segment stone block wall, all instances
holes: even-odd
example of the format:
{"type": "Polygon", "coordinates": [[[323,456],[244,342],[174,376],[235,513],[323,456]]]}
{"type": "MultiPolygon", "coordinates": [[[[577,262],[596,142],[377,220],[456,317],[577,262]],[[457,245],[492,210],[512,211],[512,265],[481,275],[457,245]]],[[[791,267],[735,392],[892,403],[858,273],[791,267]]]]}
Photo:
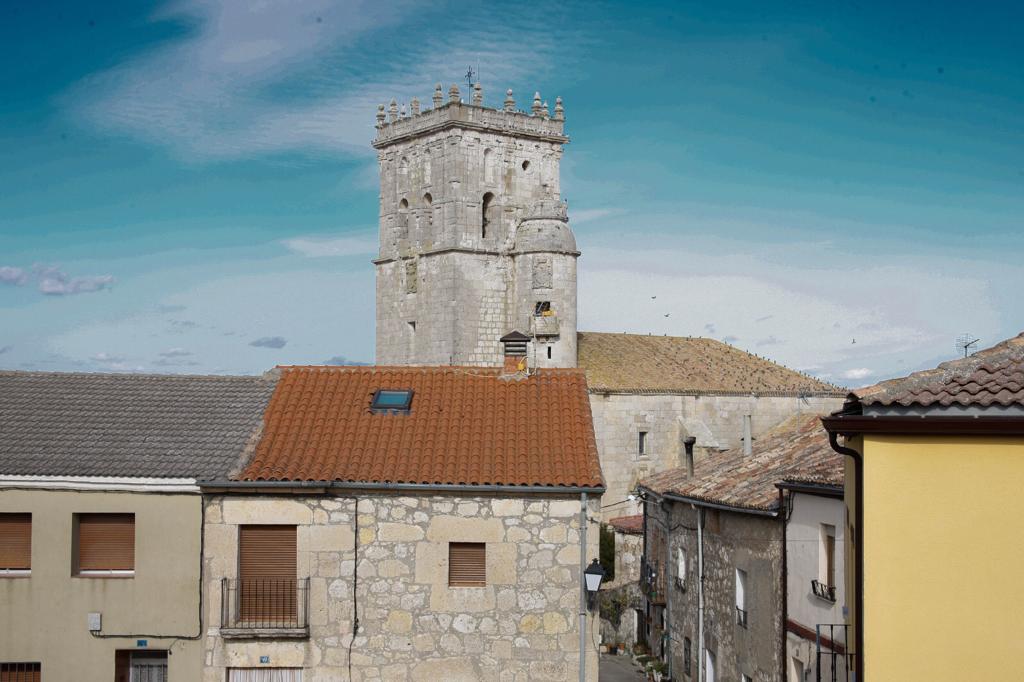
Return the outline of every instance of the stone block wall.
{"type": "MultiPolygon", "coordinates": [[[[370,494],[355,497],[211,496],[206,501],[204,569],[207,631],[205,639],[204,682],[223,682],[227,667],[260,667],[260,656],[269,656],[270,666],[304,668],[306,682],[349,680],[509,681],[577,679],[579,658],[580,506],[579,498],[525,497],[406,496],[370,494]],[[233,640],[220,637],[221,578],[237,578],[238,526],[244,524],[296,524],[299,578],[310,577],[309,640],[233,640]],[[486,542],[487,586],[478,588],[448,587],[448,542],[486,542]],[[354,607],[358,612],[359,630],[353,637],[354,607]]],[[[592,616],[587,615],[587,680],[597,680],[597,637],[592,616]]],[[[597,556],[599,497],[589,502],[588,557],[597,556]]]]}
{"type": "MultiPolygon", "coordinates": [[[[755,439],[792,415],[809,413],[826,414],[842,407],[843,397],[697,395],[622,393],[591,393],[591,404],[599,453],[607,487],[604,497],[607,505],[623,501],[641,479],[660,471],[685,464],[683,440],[688,436],[696,437],[695,457],[697,461],[718,451],[742,446],[743,415],[752,414],[752,431],[755,439]],[[638,455],[638,433],[641,429],[647,431],[647,455],[638,455]]],[[[639,512],[639,506],[616,506],[616,516],[639,512]]]]}
{"type": "MultiPolygon", "coordinates": [[[[743,673],[756,682],[777,682],[782,676],[781,650],[783,634],[781,619],[783,607],[782,570],[782,524],[777,518],[707,508],[704,529],[704,557],[705,647],[715,655],[717,679],[738,680],[743,673]],[[736,568],[747,573],[747,627],[738,625],[736,615],[736,568]]],[[[665,557],[655,557],[667,565],[665,623],[671,636],[667,641],[674,680],[696,680],[698,667],[704,661],[704,653],[699,651],[698,602],[699,595],[698,568],[697,512],[688,505],[667,501],[662,505],[647,503],[648,523],[670,529],[665,557]],[[678,580],[677,551],[680,546],[686,550],[687,574],[681,585],[678,580]],[[691,675],[684,675],[684,641],[689,638],[691,675]]],[[[659,640],[649,643],[656,652],[662,651],[659,640]]]]}

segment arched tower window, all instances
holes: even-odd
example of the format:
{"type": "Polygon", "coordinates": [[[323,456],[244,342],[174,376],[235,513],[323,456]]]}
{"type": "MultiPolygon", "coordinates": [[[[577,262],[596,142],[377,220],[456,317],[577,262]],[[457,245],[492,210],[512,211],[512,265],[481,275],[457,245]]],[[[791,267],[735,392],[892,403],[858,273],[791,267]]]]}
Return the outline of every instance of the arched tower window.
{"type": "Polygon", "coordinates": [[[433,218],[432,205],[432,196],[429,192],[424,194],[423,198],[423,202],[425,210],[426,225],[428,229],[432,227],[433,218]]]}
{"type": "Polygon", "coordinates": [[[399,202],[397,218],[397,226],[399,237],[404,238],[408,236],[408,218],[409,208],[408,201],[404,198],[399,202]]]}
{"type": "Polygon", "coordinates": [[[493,225],[496,225],[497,212],[494,203],[494,197],[493,193],[487,192],[483,197],[481,207],[481,237],[485,239],[488,235],[488,228],[493,225]]]}

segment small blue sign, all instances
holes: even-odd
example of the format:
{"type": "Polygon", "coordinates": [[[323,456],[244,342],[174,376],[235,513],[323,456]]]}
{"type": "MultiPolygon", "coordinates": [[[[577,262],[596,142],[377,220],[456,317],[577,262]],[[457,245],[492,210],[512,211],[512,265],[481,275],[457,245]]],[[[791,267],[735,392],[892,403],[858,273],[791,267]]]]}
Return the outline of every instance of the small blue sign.
{"type": "Polygon", "coordinates": [[[270,656],[260,656],[259,662],[262,664],[269,664],[270,660],[270,656]]]}
{"type": "Polygon", "coordinates": [[[138,648],[144,648],[148,647],[148,640],[144,639],[138,639],[136,644],[138,648]]]}

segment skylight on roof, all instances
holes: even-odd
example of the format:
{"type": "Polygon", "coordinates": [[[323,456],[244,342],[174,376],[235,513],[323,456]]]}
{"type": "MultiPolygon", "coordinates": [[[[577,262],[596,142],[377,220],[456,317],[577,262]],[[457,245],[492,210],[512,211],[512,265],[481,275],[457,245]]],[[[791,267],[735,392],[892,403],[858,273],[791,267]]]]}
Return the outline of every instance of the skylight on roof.
{"type": "Polygon", "coordinates": [[[414,392],[410,389],[403,389],[399,390],[391,389],[378,389],[374,395],[371,404],[371,410],[375,412],[410,412],[411,404],[414,392]]]}

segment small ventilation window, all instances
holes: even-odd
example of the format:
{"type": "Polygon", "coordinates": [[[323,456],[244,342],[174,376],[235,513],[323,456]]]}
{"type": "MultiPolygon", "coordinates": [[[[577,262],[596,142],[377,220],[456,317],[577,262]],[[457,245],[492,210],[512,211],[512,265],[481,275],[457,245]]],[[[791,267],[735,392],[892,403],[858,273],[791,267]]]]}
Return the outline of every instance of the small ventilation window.
{"type": "Polygon", "coordinates": [[[529,160],[524,160],[521,165],[523,171],[528,171],[530,164],[529,160]]]}
{"type": "Polygon", "coordinates": [[[409,412],[411,407],[411,403],[413,396],[413,390],[398,390],[380,389],[374,394],[370,409],[376,412],[409,412]]]}
{"type": "Polygon", "coordinates": [[[538,301],[535,303],[534,316],[538,317],[543,316],[548,316],[552,314],[551,309],[551,305],[550,301],[538,301]]]}

